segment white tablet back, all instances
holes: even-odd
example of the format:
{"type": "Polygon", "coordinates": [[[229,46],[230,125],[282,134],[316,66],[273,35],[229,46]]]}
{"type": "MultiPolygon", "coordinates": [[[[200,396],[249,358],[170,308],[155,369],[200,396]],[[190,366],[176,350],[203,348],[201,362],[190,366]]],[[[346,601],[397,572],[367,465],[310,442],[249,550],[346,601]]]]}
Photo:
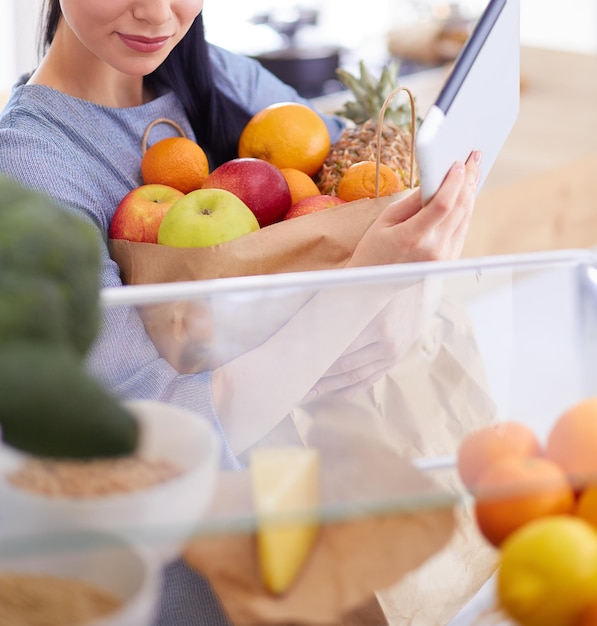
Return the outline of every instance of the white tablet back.
{"type": "Polygon", "coordinates": [[[416,150],[423,200],[427,200],[434,195],[455,161],[465,161],[473,150],[481,150],[483,154],[481,169],[480,189],[496,159],[518,116],[520,93],[520,15],[519,0],[491,0],[460,53],[440,94],[424,118],[416,137],[416,150]]]}

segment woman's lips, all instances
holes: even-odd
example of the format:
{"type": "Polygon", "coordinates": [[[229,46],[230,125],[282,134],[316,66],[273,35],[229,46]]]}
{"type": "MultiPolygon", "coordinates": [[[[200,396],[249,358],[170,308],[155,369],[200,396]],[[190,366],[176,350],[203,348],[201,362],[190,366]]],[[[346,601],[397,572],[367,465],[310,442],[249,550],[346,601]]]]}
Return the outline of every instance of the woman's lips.
{"type": "Polygon", "coordinates": [[[128,47],[136,52],[149,53],[156,52],[163,48],[169,39],[169,36],[151,38],[140,36],[117,33],[123,43],[128,47]]]}

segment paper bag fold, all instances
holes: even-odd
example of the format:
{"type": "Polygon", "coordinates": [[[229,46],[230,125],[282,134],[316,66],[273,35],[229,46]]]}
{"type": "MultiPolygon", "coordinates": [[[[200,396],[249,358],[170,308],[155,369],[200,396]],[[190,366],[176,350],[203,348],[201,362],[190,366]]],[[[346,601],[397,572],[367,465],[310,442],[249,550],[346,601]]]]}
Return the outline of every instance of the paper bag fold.
{"type": "Polygon", "coordinates": [[[176,248],[154,244],[137,243],[124,240],[109,240],[111,256],[119,265],[123,284],[146,284],[292,272],[339,268],[345,265],[361,237],[388,204],[405,196],[403,192],[395,195],[346,203],[312,214],[274,224],[234,240],[206,248],[176,248]]]}
{"type": "MultiPolygon", "coordinates": [[[[205,248],[176,248],[162,245],[116,240],[109,240],[110,254],[119,266],[122,283],[130,285],[176,282],[318,270],[337,269],[345,266],[362,236],[387,205],[409,194],[409,190],[389,196],[346,203],[318,212],[271,225],[228,242],[205,248]]],[[[217,365],[209,351],[210,338],[203,335],[199,338],[188,329],[200,319],[194,306],[188,303],[168,303],[139,308],[146,330],[160,354],[180,373],[195,373],[217,365]]]]}

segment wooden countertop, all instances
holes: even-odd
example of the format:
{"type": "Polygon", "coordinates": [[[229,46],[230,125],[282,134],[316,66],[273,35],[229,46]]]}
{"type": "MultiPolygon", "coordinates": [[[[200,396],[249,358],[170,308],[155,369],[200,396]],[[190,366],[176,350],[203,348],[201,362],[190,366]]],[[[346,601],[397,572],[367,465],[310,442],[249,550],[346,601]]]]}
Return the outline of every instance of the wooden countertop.
{"type": "Polygon", "coordinates": [[[568,248],[597,246],[597,56],[552,50],[523,48],[521,52],[522,93],[519,117],[478,198],[475,213],[464,252],[464,256],[475,256],[568,248]]]}
{"type": "Polygon", "coordinates": [[[488,189],[519,180],[535,174],[553,170],[584,157],[589,157],[597,153],[597,55],[592,55],[533,48],[521,48],[521,103],[519,117],[486,183],[488,189]]]}
{"type": "MultiPolygon", "coordinates": [[[[559,50],[523,47],[521,51],[521,101],[519,117],[479,195],[472,224],[463,253],[466,257],[597,246],[597,56],[559,50]]],[[[439,92],[449,69],[445,67],[403,77],[402,84],[410,88],[415,96],[419,115],[423,117],[439,92]]],[[[316,99],[316,104],[323,110],[331,112],[338,109],[347,96],[344,92],[316,99]]]]}

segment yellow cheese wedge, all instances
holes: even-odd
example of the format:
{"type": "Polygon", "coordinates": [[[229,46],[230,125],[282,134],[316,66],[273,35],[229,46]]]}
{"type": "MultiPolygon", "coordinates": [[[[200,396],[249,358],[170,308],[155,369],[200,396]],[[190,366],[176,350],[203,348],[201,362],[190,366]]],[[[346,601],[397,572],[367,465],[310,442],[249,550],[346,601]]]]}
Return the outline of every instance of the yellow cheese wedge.
{"type": "Polygon", "coordinates": [[[257,449],[250,456],[250,469],[254,501],[257,514],[257,538],[258,556],[263,582],[267,590],[276,594],[283,593],[292,585],[308,558],[318,533],[317,508],[320,502],[320,459],[317,449],[289,446],[257,449]]]}

